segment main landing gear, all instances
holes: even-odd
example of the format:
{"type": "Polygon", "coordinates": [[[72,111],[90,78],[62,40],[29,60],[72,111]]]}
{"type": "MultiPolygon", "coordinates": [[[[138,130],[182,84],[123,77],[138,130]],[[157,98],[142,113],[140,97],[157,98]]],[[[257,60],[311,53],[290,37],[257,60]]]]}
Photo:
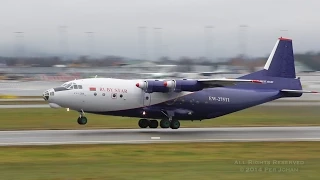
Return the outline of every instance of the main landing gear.
{"type": "MultiPolygon", "coordinates": [[[[180,126],[180,122],[177,120],[171,120],[171,121],[168,119],[162,119],[160,122],[160,127],[163,128],[169,128],[169,127],[173,129],[178,129],[180,126]]],[[[157,128],[159,124],[157,120],[140,119],[138,123],[139,127],[142,128],[148,128],[146,127],[153,128],[157,128]]]]}
{"type": "Polygon", "coordinates": [[[80,115],[77,120],[78,124],[83,125],[85,125],[87,123],[87,119],[84,115],[84,111],[82,110],[81,109],[80,115]]]}
{"type": "MultiPolygon", "coordinates": [[[[167,118],[161,120],[160,123],[160,127],[163,128],[169,128],[169,127],[173,129],[178,129],[180,128],[180,124],[179,120],[173,119],[174,115],[174,111],[161,111],[167,118]]],[[[142,128],[148,128],[146,127],[153,128],[157,128],[159,124],[157,120],[140,119],[138,123],[139,127],[142,128]]]]}

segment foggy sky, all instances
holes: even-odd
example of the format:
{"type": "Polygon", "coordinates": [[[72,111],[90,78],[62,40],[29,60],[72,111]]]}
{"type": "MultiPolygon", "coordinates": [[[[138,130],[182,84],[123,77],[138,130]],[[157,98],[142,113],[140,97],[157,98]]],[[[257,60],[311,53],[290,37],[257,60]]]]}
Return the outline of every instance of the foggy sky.
{"type": "Polygon", "coordinates": [[[174,58],[182,56],[199,57],[199,56],[228,57],[244,52],[251,56],[262,56],[270,53],[278,37],[283,36],[292,38],[295,52],[319,51],[320,31],[320,21],[319,0],[160,0],[45,0],[0,0],[0,49],[0,55],[12,55],[18,52],[29,54],[54,54],[69,53],[80,55],[92,53],[98,55],[117,55],[134,58],[139,58],[144,51],[149,59],[161,55],[165,55],[174,58]],[[143,37],[137,29],[141,26],[147,27],[146,39],[147,51],[140,48],[143,44],[139,38],[143,37]],[[205,26],[214,26],[211,39],[205,32],[205,26]],[[248,25],[246,32],[240,32],[239,25],[248,25]],[[16,31],[24,32],[23,38],[17,37],[16,31]],[[213,40],[212,47],[206,45],[206,40],[213,40]],[[60,26],[67,26],[67,32],[61,32],[60,26]],[[94,32],[90,39],[86,32],[94,32]],[[156,34],[154,28],[161,28],[156,34]],[[155,46],[160,48],[155,52],[155,46]],[[209,47],[210,53],[205,49],[209,47]],[[20,50],[21,45],[24,50],[20,50]]]}

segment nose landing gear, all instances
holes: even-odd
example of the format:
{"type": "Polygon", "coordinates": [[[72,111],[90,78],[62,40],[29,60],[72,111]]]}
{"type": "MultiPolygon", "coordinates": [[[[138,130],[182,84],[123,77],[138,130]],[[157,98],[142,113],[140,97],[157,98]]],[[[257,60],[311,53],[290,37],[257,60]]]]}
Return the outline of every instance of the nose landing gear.
{"type": "Polygon", "coordinates": [[[83,125],[85,125],[87,123],[87,119],[84,115],[84,111],[82,110],[81,109],[80,115],[77,120],[78,124],[83,125]]]}
{"type": "Polygon", "coordinates": [[[78,124],[83,125],[85,125],[87,122],[87,118],[85,117],[79,117],[77,120],[78,124]]]}

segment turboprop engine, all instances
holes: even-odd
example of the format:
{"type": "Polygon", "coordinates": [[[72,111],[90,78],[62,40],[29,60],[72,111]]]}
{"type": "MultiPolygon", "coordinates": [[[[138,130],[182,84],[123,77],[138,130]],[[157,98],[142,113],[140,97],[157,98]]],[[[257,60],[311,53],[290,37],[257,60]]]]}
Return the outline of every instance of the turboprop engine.
{"type": "Polygon", "coordinates": [[[188,91],[190,92],[199,91],[203,89],[203,85],[196,80],[190,80],[185,79],[181,80],[171,80],[167,81],[151,80],[142,81],[137,83],[136,86],[141,89],[148,93],[157,92],[175,92],[188,91]]]}
{"type": "Polygon", "coordinates": [[[190,80],[185,79],[181,80],[175,80],[165,81],[164,83],[165,87],[169,88],[171,92],[172,91],[175,92],[188,91],[190,92],[199,91],[203,89],[203,85],[196,80],[190,80]]]}
{"type": "Polygon", "coordinates": [[[165,87],[164,82],[165,81],[153,80],[145,80],[147,81],[142,81],[137,83],[136,86],[141,89],[148,93],[157,92],[169,92],[169,88],[165,87]]]}

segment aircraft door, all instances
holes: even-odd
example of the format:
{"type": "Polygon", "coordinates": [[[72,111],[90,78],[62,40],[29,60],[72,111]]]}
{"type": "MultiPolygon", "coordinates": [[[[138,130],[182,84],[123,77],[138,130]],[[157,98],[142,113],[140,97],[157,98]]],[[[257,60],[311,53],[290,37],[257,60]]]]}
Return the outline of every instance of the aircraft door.
{"type": "Polygon", "coordinates": [[[79,105],[83,106],[85,102],[85,92],[82,86],[83,85],[76,85],[76,83],[73,87],[73,94],[75,98],[74,97],[74,101],[78,103],[79,105]]]}
{"type": "Polygon", "coordinates": [[[143,97],[143,105],[145,106],[149,106],[151,103],[151,94],[149,93],[142,93],[144,94],[143,97]]]}

